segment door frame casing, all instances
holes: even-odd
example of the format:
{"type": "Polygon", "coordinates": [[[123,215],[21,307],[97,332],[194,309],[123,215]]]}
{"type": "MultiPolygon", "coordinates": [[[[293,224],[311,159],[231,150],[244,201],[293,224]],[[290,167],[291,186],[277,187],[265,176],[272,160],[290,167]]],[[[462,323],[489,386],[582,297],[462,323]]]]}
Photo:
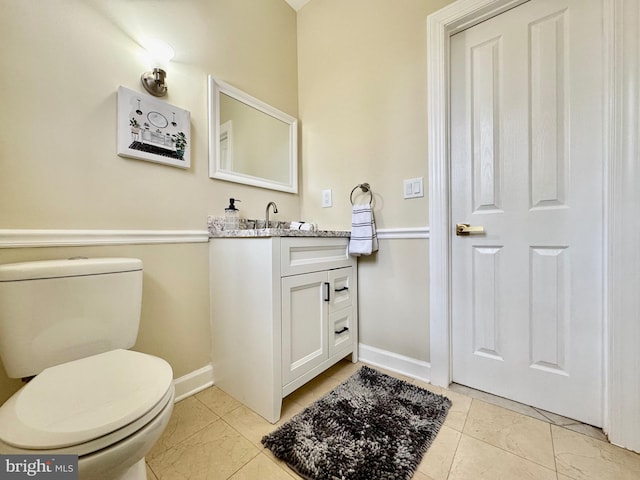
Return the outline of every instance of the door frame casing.
{"type": "MultiPolygon", "coordinates": [[[[450,214],[450,183],[449,132],[450,37],[456,33],[524,3],[530,0],[459,0],[430,15],[427,20],[427,95],[428,117],[429,191],[430,245],[429,251],[430,299],[430,349],[431,381],[436,385],[447,387],[452,381],[451,320],[451,246],[453,223],[450,214]]],[[[625,48],[618,39],[622,37],[624,3],[633,0],[601,0],[603,8],[603,68],[604,74],[603,123],[603,221],[605,225],[603,239],[603,364],[603,428],[609,435],[610,440],[636,450],[640,448],[640,433],[630,433],[631,426],[619,420],[630,413],[629,401],[623,403],[617,395],[609,396],[622,388],[618,385],[626,381],[635,373],[613,349],[621,347],[621,343],[635,341],[632,337],[618,338],[617,343],[610,342],[610,335],[623,328],[624,318],[620,315],[610,317],[610,312],[620,312],[612,302],[614,289],[621,280],[612,276],[609,266],[622,261],[623,252],[613,250],[612,245],[620,243],[622,234],[613,223],[614,209],[623,202],[613,189],[616,179],[624,178],[629,168],[619,152],[617,131],[625,127],[614,120],[617,116],[616,107],[624,104],[621,89],[616,88],[616,76],[621,67],[618,50],[625,48]],[[620,427],[611,431],[611,425],[620,427]],[[629,373],[620,375],[625,369],[629,373]],[[615,371],[617,376],[608,375],[615,371]]]]}

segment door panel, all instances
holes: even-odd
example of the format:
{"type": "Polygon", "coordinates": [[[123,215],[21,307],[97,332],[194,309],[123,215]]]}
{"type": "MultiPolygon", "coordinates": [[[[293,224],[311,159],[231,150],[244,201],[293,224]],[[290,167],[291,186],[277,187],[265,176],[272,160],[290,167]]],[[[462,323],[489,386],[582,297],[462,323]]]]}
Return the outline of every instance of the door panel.
{"type": "Polygon", "coordinates": [[[566,29],[565,18],[567,14],[566,10],[535,22],[529,26],[530,42],[529,48],[531,59],[530,89],[531,107],[530,115],[531,133],[531,174],[530,178],[531,208],[538,208],[548,206],[564,206],[567,188],[565,170],[568,166],[566,160],[565,106],[568,100],[565,96],[565,72],[567,55],[563,40],[566,29]]]}
{"type": "Polygon", "coordinates": [[[472,310],[474,343],[473,349],[476,353],[502,360],[501,353],[500,338],[501,324],[500,312],[498,308],[500,301],[500,256],[501,248],[491,247],[475,247],[472,252],[473,258],[472,272],[473,280],[473,301],[472,310]]]}
{"type": "Polygon", "coordinates": [[[453,381],[600,426],[602,414],[602,103],[601,2],[577,0],[533,0],[451,37],[451,213],[453,222],[484,226],[484,235],[452,236],[452,343],[453,381]]]}
{"type": "Polygon", "coordinates": [[[568,252],[566,248],[530,248],[531,296],[530,326],[531,342],[531,356],[530,360],[532,368],[551,369],[556,373],[565,373],[568,335],[569,319],[569,295],[570,291],[568,266],[569,266],[568,252]]]}

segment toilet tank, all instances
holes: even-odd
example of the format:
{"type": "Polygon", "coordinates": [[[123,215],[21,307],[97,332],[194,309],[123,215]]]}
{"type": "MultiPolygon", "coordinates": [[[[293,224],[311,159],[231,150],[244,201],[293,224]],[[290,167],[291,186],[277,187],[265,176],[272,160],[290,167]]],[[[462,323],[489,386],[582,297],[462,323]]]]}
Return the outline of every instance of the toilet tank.
{"type": "Polygon", "coordinates": [[[75,259],[29,262],[0,265],[0,357],[8,375],[13,378],[32,376],[51,366],[119,348],[128,349],[134,345],[138,331],[142,298],[142,263],[140,259],[120,258],[75,259]]]}

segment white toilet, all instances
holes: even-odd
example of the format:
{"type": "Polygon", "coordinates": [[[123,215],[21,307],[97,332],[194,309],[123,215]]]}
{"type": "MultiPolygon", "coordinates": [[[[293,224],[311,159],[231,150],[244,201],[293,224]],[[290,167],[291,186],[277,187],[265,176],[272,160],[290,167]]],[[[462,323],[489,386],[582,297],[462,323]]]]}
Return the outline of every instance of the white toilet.
{"type": "Polygon", "coordinates": [[[116,258],[98,258],[31,262],[0,265],[0,357],[9,376],[13,378],[35,377],[0,407],[0,454],[79,454],[79,479],[146,479],[145,457],[159,437],[169,421],[174,401],[173,372],[169,364],[162,359],[127,349],[134,345],[138,331],[142,298],[142,263],[139,259],[116,258]]]}

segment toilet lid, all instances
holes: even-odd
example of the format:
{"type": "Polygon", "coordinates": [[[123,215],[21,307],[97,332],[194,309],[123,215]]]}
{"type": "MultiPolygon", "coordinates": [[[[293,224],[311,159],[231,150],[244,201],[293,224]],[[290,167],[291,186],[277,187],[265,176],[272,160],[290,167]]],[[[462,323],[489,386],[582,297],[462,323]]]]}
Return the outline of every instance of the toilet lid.
{"type": "Polygon", "coordinates": [[[172,384],[172,370],[168,363],[160,358],[128,350],[115,350],[51,367],[45,370],[10,398],[0,409],[0,440],[15,447],[27,449],[52,449],[81,444],[112,432],[121,428],[143,416],[162,400],[172,384]]]}

